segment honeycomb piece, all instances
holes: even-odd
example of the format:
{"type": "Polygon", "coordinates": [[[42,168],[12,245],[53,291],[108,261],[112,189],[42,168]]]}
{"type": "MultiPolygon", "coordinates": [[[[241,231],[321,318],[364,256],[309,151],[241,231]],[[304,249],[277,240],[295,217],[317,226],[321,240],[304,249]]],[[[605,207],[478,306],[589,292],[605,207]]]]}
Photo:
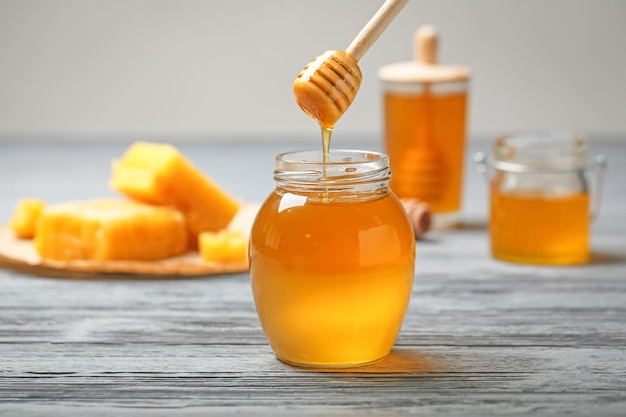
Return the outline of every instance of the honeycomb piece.
{"type": "Polygon", "coordinates": [[[41,213],[37,224],[35,236],[35,247],[40,256],[45,259],[62,260],[156,260],[181,254],[187,251],[189,238],[183,215],[174,208],[148,205],[131,201],[115,199],[99,199],[90,201],[72,202],[46,207],[41,213]]]}
{"type": "Polygon", "coordinates": [[[35,234],[35,226],[40,213],[45,206],[44,202],[40,200],[32,198],[19,200],[9,223],[9,227],[18,238],[25,239],[32,239],[35,234]]]}
{"type": "Polygon", "coordinates": [[[237,212],[240,206],[238,202],[190,163],[177,149],[169,145],[144,142],[137,142],[130,147],[120,160],[114,162],[112,177],[110,183],[111,187],[130,198],[145,203],[174,206],[185,215],[188,227],[194,242],[202,231],[217,231],[226,227],[237,212]]]}
{"type": "Polygon", "coordinates": [[[204,232],[199,235],[198,245],[202,260],[222,263],[247,262],[247,255],[248,239],[242,232],[235,230],[225,230],[227,229],[216,232],[204,232]]]}

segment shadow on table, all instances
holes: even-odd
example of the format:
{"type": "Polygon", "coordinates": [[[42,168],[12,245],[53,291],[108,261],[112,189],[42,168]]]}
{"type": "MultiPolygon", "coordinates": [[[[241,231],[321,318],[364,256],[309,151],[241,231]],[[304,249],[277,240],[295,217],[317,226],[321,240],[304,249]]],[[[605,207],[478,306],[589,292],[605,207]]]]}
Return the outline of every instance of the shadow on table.
{"type": "Polygon", "coordinates": [[[614,253],[598,251],[592,251],[589,263],[591,265],[609,264],[622,263],[626,263],[626,253],[614,253]]]}
{"type": "Polygon", "coordinates": [[[383,374],[388,375],[397,374],[398,376],[424,374],[432,374],[450,371],[450,364],[440,356],[407,349],[393,349],[388,356],[376,362],[364,366],[345,368],[320,368],[310,369],[316,372],[343,374],[383,374]]]}
{"type": "Polygon", "coordinates": [[[488,223],[483,220],[464,220],[449,229],[449,230],[470,231],[476,230],[477,231],[488,231],[488,223]]]}

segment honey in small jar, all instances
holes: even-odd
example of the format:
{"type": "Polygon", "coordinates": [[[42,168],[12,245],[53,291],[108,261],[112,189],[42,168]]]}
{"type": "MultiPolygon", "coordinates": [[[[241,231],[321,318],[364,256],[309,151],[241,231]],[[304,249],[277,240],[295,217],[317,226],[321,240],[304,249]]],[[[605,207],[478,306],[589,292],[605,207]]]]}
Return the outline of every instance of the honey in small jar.
{"type": "Polygon", "coordinates": [[[488,161],[483,154],[478,157],[483,171],[490,169],[490,215],[489,228],[492,254],[494,258],[517,263],[555,265],[585,264],[590,258],[590,222],[598,207],[604,163],[604,157],[598,157],[592,162],[588,162],[586,141],[583,136],[567,131],[539,132],[526,131],[504,135],[495,141],[492,158],[488,161]],[[595,188],[597,198],[595,203],[590,196],[591,185],[587,179],[589,170],[595,170],[597,177],[595,188]]]}
{"type": "Polygon", "coordinates": [[[250,271],[254,300],[259,318],[270,345],[279,359],[293,365],[315,367],[342,367],[362,365],[381,359],[389,353],[399,333],[408,305],[414,276],[415,240],[412,227],[399,200],[388,188],[389,174],[388,161],[385,155],[372,152],[331,150],[327,163],[323,161],[322,153],[313,151],[296,152],[279,155],[276,160],[276,188],[261,207],[251,231],[250,250],[250,271]]]}
{"type": "Polygon", "coordinates": [[[499,184],[495,183],[492,186],[490,206],[491,215],[490,226],[492,252],[495,258],[522,263],[547,264],[573,264],[586,262],[589,257],[589,195],[584,192],[575,192],[562,195],[554,195],[530,192],[505,192],[498,190],[499,184]]]}

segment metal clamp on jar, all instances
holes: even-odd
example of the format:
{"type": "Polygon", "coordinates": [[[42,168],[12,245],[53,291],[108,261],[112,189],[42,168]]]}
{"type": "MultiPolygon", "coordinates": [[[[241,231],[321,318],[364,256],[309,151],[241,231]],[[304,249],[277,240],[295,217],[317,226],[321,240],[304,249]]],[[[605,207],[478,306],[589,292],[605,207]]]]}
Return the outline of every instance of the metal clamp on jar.
{"type": "Polygon", "coordinates": [[[586,263],[590,256],[590,222],[599,211],[604,173],[606,168],[606,159],[602,154],[589,159],[587,141],[583,135],[568,131],[524,131],[503,135],[495,140],[490,157],[480,152],[474,156],[478,171],[489,177],[490,193],[490,213],[489,228],[492,254],[494,258],[512,262],[533,264],[562,265],[586,263]],[[591,174],[595,175],[595,183],[590,180],[591,174]]]}

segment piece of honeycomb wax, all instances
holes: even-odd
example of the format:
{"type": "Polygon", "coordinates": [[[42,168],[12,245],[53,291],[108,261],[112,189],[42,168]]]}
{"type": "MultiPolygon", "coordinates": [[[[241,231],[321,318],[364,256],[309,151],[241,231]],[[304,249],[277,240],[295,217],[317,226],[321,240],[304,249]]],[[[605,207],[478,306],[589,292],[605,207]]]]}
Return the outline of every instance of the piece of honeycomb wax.
{"type": "Polygon", "coordinates": [[[117,199],[99,199],[89,201],[71,202],[49,206],[42,210],[37,225],[35,235],[35,247],[40,256],[45,259],[62,260],[140,260],[144,261],[155,260],[186,253],[189,239],[184,217],[179,211],[171,207],[149,205],[133,201],[117,199]]]}
{"type": "Polygon", "coordinates": [[[136,142],[126,152],[121,159],[113,163],[113,171],[110,183],[111,187],[130,198],[147,203],[174,206],[185,215],[188,227],[191,233],[192,241],[196,240],[199,233],[206,231],[217,231],[226,227],[239,209],[239,203],[201,172],[174,147],[170,145],[145,142],[136,142]]]}
{"type": "Polygon", "coordinates": [[[45,206],[44,202],[40,200],[32,198],[26,198],[18,201],[12,216],[9,222],[9,226],[16,237],[23,239],[32,239],[34,236],[36,223],[40,213],[45,206]]]}
{"type": "Polygon", "coordinates": [[[200,254],[203,260],[222,263],[247,262],[248,253],[248,239],[241,231],[225,229],[217,232],[204,232],[199,235],[198,244],[200,254]]]}

